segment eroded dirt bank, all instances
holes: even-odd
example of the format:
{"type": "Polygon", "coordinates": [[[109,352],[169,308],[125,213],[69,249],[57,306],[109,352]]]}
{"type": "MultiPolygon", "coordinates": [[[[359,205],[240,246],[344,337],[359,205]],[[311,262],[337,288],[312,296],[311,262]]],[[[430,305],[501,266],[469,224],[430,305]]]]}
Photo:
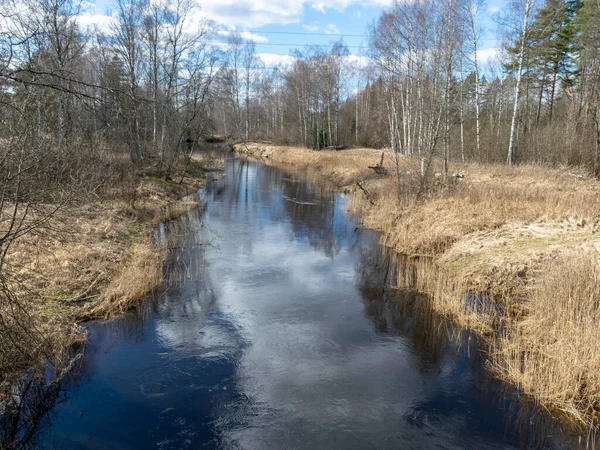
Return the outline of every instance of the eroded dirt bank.
{"type": "Polygon", "coordinates": [[[563,412],[570,418],[586,426],[597,424],[600,416],[600,334],[600,296],[598,259],[600,218],[598,206],[600,183],[584,173],[574,169],[561,170],[531,165],[508,168],[504,166],[468,164],[455,166],[454,173],[463,175],[446,180],[433,174],[426,190],[422,190],[419,159],[400,159],[400,185],[396,182],[393,154],[385,150],[384,164],[394,176],[380,175],[368,167],[379,164],[382,150],[356,149],[337,151],[312,151],[308,149],[249,143],[236,145],[234,151],[273,164],[291,165],[350,194],[350,208],[362,216],[364,225],[381,231],[384,243],[409,257],[418,270],[417,279],[399,277],[401,284],[431,294],[436,310],[488,337],[491,349],[490,360],[495,371],[549,408],[563,412]]]}

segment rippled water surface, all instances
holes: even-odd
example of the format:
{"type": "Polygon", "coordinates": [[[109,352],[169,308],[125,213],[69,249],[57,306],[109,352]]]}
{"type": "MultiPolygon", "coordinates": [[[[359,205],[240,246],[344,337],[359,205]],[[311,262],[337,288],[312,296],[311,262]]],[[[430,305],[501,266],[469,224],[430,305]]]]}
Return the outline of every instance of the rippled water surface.
{"type": "Polygon", "coordinates": [[[378,245],[377,234],[358,228],[357,220],[345,213],[344,197],[294,175],[261,164],[238,159],[228,159],[224,178],[199,194],[203,202],[183,220],[161,228],[161,239],[168,239],[172,250],[166,269],[171,285],[161,297],[147,302],[142,310],[107,324],[92,324],[81,374],[66,390],[65,399],[50,412],[48,425],[35,436],[35,446],[50,448],[99,449],[178,449],[182,448],[265,449],[360,449],[483,448],[498,449],[560,446],[560,433],[534,408],[522,407],[486,374],[485,357],[477,352],[473,337],[453,330],[426,308],[426,299],[388,289],[396,261],[378,245]]]}

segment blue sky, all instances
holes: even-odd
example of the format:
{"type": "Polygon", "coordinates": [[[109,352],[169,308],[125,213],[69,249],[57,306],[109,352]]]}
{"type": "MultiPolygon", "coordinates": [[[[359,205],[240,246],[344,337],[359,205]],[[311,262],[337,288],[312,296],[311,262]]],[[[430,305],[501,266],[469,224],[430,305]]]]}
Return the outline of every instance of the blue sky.
{"type": "MultiPolygon", "coordinates": [[[[204,17],[212,20],[225,30],[237,29],[256,42],[257,50],[266,66],[273,66],[288,61],[291,50],[311,44],[327,44],[342,37],[353,55],[360,54],[360,46],[366,47],[367,40],[365,36],[368,25],[378,18],[382,11],[391,4],[393,0],[308,0],[199,0],[200,9],[195,18],[199,22],[204,17]]],[[[481,23],[487,31],[480,44],[482,52],[479,58],[485,62],[492,58],[500,45],[495,39],[495,25],[491,17],[502,9],[506,2],[501,0],[489,0],[482,14],[481,23]]],[[[104,26],[110,21],[108,16],[113,0],[89,0],[82,23],[104,26]]]]}

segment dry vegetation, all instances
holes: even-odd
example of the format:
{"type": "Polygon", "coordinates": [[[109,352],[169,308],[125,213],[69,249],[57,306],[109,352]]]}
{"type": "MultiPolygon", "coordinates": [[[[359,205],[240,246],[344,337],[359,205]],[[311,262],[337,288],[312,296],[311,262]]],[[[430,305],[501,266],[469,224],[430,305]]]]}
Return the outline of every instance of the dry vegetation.
{"type": "MultiPolygon", "coordinates": [[[[376,178],[374,172],[367,167],[378,164],[382,150],[364,149],[355,149],[339,151],[314,151],[306,148],[298,147],[276,146],[250,143],[246,144],[242,143],[235,146],[235,151],[240,154],[287,165],[291,165],[314,173],[338,187],[348,186],[360,181],[376,178]]],[[[388,160],[393,157],[389,150],[385,150],[388,160]]]]}
{"type": "Polygon", "coordinates": [[[544,271],[531,290],[526,316],[512,327],[509,334],[503,335],[498,350],[499,369],[520,386],[524,392],[584,423],[589,423],[590,419],[598,419],[600,411],[600,336],[598,332],[600,321],[600,269],[597,250],[583,249],[569,249],[545,267],[544,271]]]}
{"type": "Polygon", "coordinates": [[[19,300],[5,305],[14,309],[10,314],[2,314],[2,320],[15,323],[3,323],[2,340],[13,340],[0,345],[0,374],[3,380],[17,379],[23,371],[52,360],[57,367],[68,365],[70,358],[68,349],[73,343],[85,340],[85,335],[77,324],[82,321],[93,319],[106,319],[128,310],[163,281],[163,263],[167,254],[167,248],[152,241],[151,230],[160,223],[174,219],[184,214],[195,201],[186,199],[187,195],[195,192],[204,167],[208,162],[205,157],[195,156],[184,177],[171,181],[144,176],[129,176],[120,181],[108,183],[92,196],[78,199],[76,203],[64,205],[54,213],[46,225],[24,235],[13,242],[5,261],[6,291],[19,300]],[[23,310],[16,312],[14,304],[23,310]],[[22,336],[23,330],[31,336],[22,336]]]}
{"type": "MultiPolygon", "coordinates": [[[[418,162],[407,158],[402,159],[401,198],[396,197],[397,183],[394,177],[379,176],[367,167],[378,163],[382,151],[366,149],[318,152],[297,148],[250,144],[236,146],[237,152],[276,163],[290,164],[302,169],[306,168],[350,193],[350,207],[361,215],[366,226],[382,231],[383,243],[410,257],[417,269],[417,279],[409,271],[399,277],[401,284],[431,294],[435,309],[489,337],[493,364],[499,374],[521,387],[523,391],[547,406],[567,413],[570,417],[589,425],[600,420],[600,377],[597,370],[600,364],[600,290],[599,286],[600,216],[597,203],[600,196],[600,183],[580,171],[568,169],[561,170],[532,165],[509,168],[498,165],[466,164],[459,168],[466,178],[445,183],[438,177],[426,196],[417,199],[415,192],[419,189],[418,162]]],[[[388,168],[393,165],[389,151],[386,157],[388,168]]]]}
{"type": "Polygon", "coordinates": [[[104,201],[100,200],[75,207],[62,209],[57,213],[51,230],[46,229],[43,233],[32,233],[15,242],[7,261],[9,271],[15,283],[15,293],[21,298],[28,298],[42,317],[67,316],[80,319],[109,315],[121,311],[123,306],[137,300],[160,281],[163,249],[152,244],[150,237],[151,226],[171,217],[166,211],[175,210],[175,214],[189,203],[179,200],[189,192],[188,186],[171,185],[165,182],[142,179],[136,189],[140,199],[132,205],[122,198],[104,201]]]}

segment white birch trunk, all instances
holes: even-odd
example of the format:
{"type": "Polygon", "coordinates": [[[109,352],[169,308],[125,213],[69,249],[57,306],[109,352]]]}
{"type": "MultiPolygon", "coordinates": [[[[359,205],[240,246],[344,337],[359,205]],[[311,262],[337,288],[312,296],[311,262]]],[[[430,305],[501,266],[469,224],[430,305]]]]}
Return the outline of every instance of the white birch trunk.
{"type": "Polygon", "coordinates": [[[525,44],[531,6],[531,0],[526,0],[526,6],[523,27],[521,38],[518,69],[517,77],[517,81],[515,89],[515,96],[514,107],[511,124],[511,128],[509,144],[507,156],[507,165],[513,166],[514,152],[515,133],[517,120],[520,88],[522,76],[522,70],[524,58],[525,44]]]}

